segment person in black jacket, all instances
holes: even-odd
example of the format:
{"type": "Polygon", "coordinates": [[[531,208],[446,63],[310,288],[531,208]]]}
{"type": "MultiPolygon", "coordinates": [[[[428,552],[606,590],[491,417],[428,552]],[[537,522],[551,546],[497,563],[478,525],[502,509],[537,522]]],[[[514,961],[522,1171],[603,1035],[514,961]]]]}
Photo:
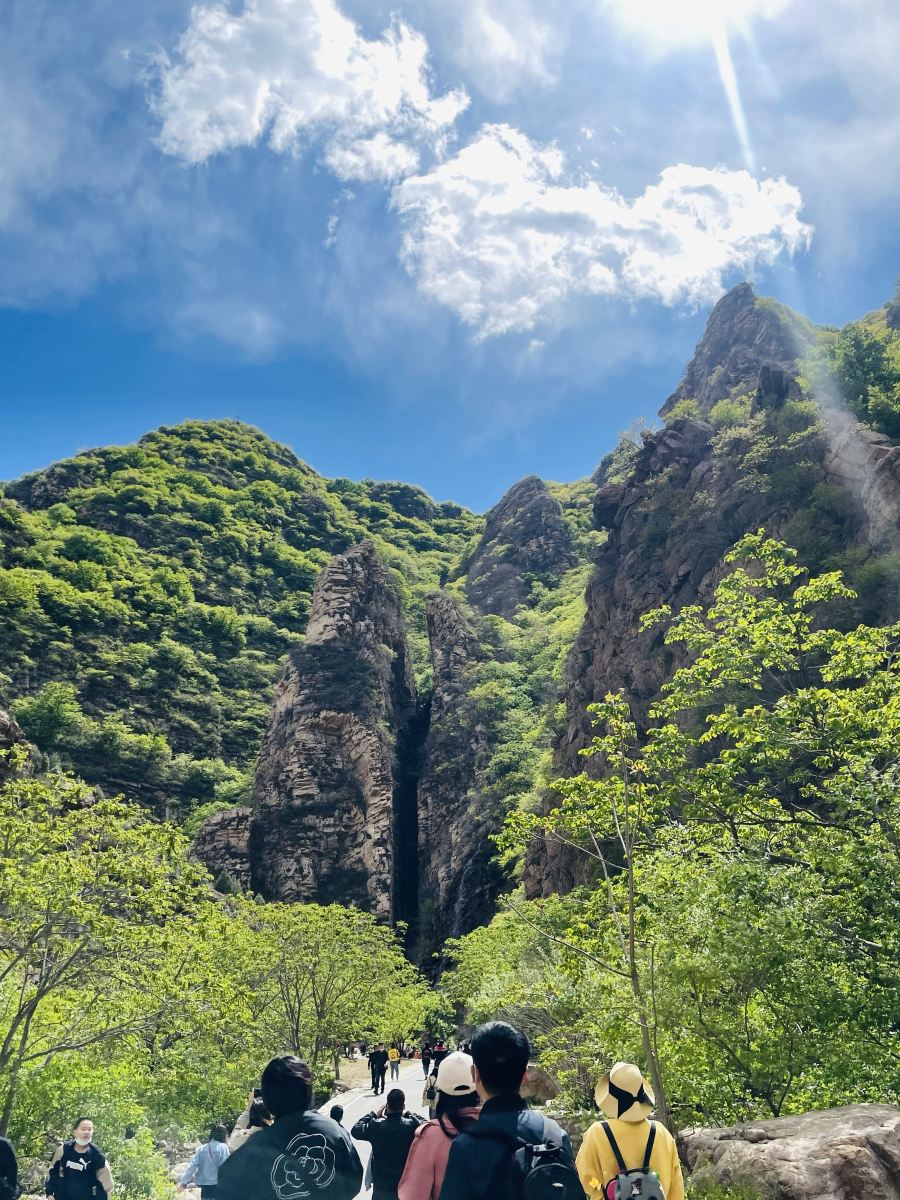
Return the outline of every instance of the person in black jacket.
{"type": "Polygon", "coordinates": [[[384,1108],[361,1118],[351,1129],[351,1135],[358,1140],[370,1142],[372,1147],[372,1160],[373,1200],[397,1200],[397,1191],[415,1134],[416,1130],[423,1122],[419,1116],[405,1111],[405,1095],[401,1089],[392,1089],[388,1094],[384,1108]]]}
{"type": "Polygon", "coordinates": [[[388,1053],[383,1044],[378,1043],[368,1057],[368,1062],[371,1072],[373,1094],[384,1093],[385,1079],[388,1061],[388,1053]]]}
{"type": "Polygon", "coordinates": [[[272,1059],[264,1070],[261,1081],[262,1099],[275,1121],[246,1141],[219,1169],[217,1200],[297,1200],[311,1196],[319,1200],[353,1200],[361,1188],[363,1175],[360,1159],[348,1133],[334,1121],[312,1109],[312,1075],[307,1065],[292,1055],[272,1059]]]}
{"type": "Polygon", "coordinates": [[[451,1147],[440,1200],[501,1200],[516,1193],[512,1154],[518,1138],[533,1145],[551,1141],[559,1146],[564,1160],[575,1169],[569,1137],[555,1121],[529,1109],[519,1092],[530,1056],[530,1044],[523,1033],[505,1022],[493,1021],[478,1027],[471,1040],[472,1070],[475,1087],[483,1101],[480,1118],[455,1138],[451,1147]]]}
{"type": "Polygon", "coordinates": [[[20,1193],[18,1185],[18,1167],[16,1154],[11,1143],[5,1138],[0,1137],[0,1200],[16,1200],[20,1193]]]}

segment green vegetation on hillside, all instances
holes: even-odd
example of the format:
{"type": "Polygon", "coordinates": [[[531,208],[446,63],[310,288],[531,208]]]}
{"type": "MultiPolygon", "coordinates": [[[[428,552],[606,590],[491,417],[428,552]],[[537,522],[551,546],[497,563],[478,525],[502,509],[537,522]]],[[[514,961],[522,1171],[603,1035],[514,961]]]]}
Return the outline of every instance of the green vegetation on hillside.
{"type": "Polygon", "coordinates": [[[456,968],[443,983],[472,1021],[500,1012],[523,1023],[536,1038],[544,1062],[559,1074],[566,1105],[587,1110],[597,1073],[615,1057],[634,1058],[657,1072],[673,1118],[679,1125],[749,1119],[867,1099],[897,1103],[900,1062],[896,1017],[900,980],[900,901],[895,884],[900,870],[900,808],[896,748],[900,725],[900,626],[838,630],[822,621],[832,604],[854,598],[835,572],[808,580],[788,548],[759,534],[742,540],[710,606],[647,614],[650,621],[669,623],[666,640],[689,651],[692,664],[678,671],[653,710],[650,730],[640,733],[621,694],[593,707],[598,735],[586,752],[604,765],[603,778],[585,775],[558,783],[562,804],[548,816],[518,812],[509,821],[506,843],[516,849],[537,833],[577,843],[595,866],[599,884],[561,898],[528,902],[513,896],[493,923],[455,944],[456,968]]]}
{"type": "Polygon", "coordinates": [[[370,537],[402,590],[420,674],[428,677],[422,596],[439,582],[481,521],[455,504],[435,504],[419,489],[404,484],[324,480],[286,449],[238,421],[192,422],[151,433],[134,446],[90,451],[6,486],[0,516],[0,705],[11,706],[40,749],[87,780],[180,816],[211,802],[234,803],[244,797],[283,655],[302,640],[315,577],[331,556],[370,537]]]}
{"type": "Polygon", "coordinates": [[[10,1132],[21,1155],[46,1167],[53,1140],[66,1134],[75,1113],[91,1113],[123,1196],[174,1197],[156,1141],[161,1137],[193,1140],[217,1120],[234,1119],[268,1058],[289,1051],[311,1063],[319,1090],[329,1094],[340,1045],[359,1038],[404,1039],[422,1028],[437,1001],[402,954],[402,933],[389,930],[368,914],[334,905],[259,905],[244,899],[215,900],[208,875],[187,860],[188,843],[178,831],[123,801],[100,799],[68,778],[52,774],[41,778],[12,777],[0,789],[0,1133],[10,1132]]]}

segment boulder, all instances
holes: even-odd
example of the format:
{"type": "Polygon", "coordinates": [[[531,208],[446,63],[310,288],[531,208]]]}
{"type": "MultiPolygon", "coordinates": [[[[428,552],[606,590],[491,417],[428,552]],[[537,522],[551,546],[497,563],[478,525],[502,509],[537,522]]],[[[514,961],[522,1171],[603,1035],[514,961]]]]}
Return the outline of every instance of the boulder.
{"type": "Polygon", "coordinates": [[[679,1135],[679,1150],[694,1180],[747,1186],[770,1200],[900,1200],[900,1107],[863,1104],[744,1124],[722,1129],[688,1129],[679,1135]]]}
{"type": "Polygon", "coordinates": [[[553,1099],[558,1095],[558,1086],[548,1072],[543,1068],[534,1063],[529,1063],[526,1072],[520,1091],[523,1098],[536,1100],[543,1104],[553,1099]]]}

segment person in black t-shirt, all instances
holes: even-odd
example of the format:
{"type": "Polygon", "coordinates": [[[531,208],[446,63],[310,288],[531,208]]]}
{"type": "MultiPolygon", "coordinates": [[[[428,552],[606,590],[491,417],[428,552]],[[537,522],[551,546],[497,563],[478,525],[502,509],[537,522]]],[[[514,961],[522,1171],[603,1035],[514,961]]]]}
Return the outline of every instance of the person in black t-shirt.
{"type": "Polygon", "coordinates": [[[52,1160],[45,1191],[57,1200],[107,1200],[112,1190],[112,1178],[104,1155],[93,1143],[93,1123],[89,1117],[78,1118],[73,1128],[73,1137],[57,1149],[52,1160]]]}

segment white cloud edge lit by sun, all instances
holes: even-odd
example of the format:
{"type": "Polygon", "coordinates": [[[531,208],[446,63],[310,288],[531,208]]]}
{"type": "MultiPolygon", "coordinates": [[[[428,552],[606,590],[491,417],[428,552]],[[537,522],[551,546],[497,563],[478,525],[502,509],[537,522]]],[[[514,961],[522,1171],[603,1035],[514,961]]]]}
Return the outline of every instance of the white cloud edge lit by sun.
{"type": "Polygon", "coordinates": [[[509,124],[484,124],[467,144],[449,156],[448,141],[469,99],[461,87],[433,97],[426,39],[397,17],[379,39],[368,39],[332,0],[248,0],[238,14],[218,4],[195,7],[174,59],[161,61],[152,104],[160,120],[159,147],[193,165],[238,147],[266,142],[275,153],[298,153],[318,144],[324,164],[340,181],[379,181],[392,186],[391,207],[402,223],[401,261],[421,292],[456,315],[479,339],[533,330],[537,324],[559,319],[573,300],[593,296],[624,296],[692,307],[716,300],[730,272],[749,273],[783,253],[793,254],[808,246],[813,230],[800,219],[801,195],[784,177],[758,182],[749,172],[678,164],[665,168],[657,181],[631,201],[593,177],[567,178],[565,155],[555,146],[540,145],[509,124]]]}

